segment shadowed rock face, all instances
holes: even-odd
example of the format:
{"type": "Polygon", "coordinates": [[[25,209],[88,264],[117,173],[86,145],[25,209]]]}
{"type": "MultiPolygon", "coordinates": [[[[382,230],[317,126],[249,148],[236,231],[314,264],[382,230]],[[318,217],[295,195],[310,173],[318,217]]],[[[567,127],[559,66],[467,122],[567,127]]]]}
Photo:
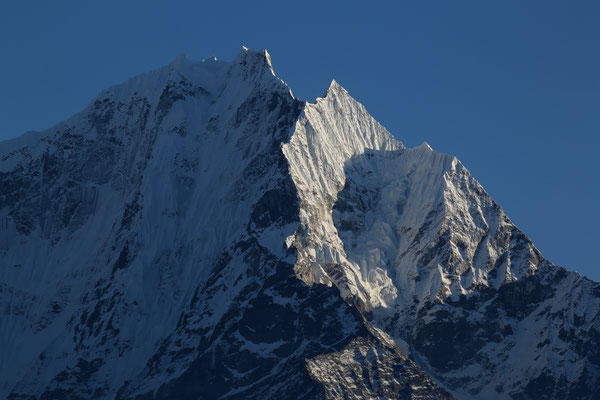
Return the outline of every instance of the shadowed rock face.
{"type": "Polygon", "coordinates": [[[450,399],[454,398],[448,392],[440,388],[428,377],[424,377],[420,368],[384,333],[369,325],[370,336],[353,339],[342,351],[320,355],[307,361],[308,369],[312,378],[323,385],[327,399],[337,399],[341,398],[354,399],[374,398],[399,399],[450,399]]]}
{"type": "Polygon", "coordinates": [[[299,101],[274,74],[268,53],[243,49],[233,62],[176,60],[170,65],[105,90],[83,111],[46,132],[30,133],[0,145],[0,397],[12,399],[296,399],[379,398],[422,399],[479,398],[485,399],[592,398],[599,395],[599,284],[549,263],[455,158],[432,151],[427,144],[407,150],[335,81],[314,104],[299,101]]]}

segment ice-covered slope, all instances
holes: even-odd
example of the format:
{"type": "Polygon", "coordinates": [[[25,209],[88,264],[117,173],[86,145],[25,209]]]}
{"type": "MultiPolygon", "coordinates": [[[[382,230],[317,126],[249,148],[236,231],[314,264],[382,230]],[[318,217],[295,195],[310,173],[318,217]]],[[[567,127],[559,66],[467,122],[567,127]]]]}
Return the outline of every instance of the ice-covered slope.
{"type": "Polygon", "coordinates": [[[407,150],[335,81],[316,103],[303,103],[275,76],[268,53],[243,48],[232,63],[209,59],[199,62],[180,57],[167,66],[103,91],[84,111],[45,132],[29,133],[0,145],[0,398],[25,399],[340,398],[451,398],[441,384],[461,398],[588,398],[600,393],[599,285],[547,262],[455,158],[435,152],[426,144],[407,150]]]}

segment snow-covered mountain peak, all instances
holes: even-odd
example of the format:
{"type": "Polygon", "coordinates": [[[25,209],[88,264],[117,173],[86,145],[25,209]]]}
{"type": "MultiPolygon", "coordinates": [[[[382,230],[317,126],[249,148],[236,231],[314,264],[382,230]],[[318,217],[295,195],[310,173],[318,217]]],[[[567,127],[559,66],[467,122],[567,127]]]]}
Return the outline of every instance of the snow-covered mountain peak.
{"type": "Polygon", "coordinates": [[[324,96],[309,104],[293,97],[288,86],[275,75],[268,52],[242,48],[232,62],[210,58],[199,62],[180,55],[170,64],[104,90],[82,112],[44,132],[30,133],[0,145],[0,399],[92,398],[115,400],[186,398],[261,399],[302,397],[308,400],[327,398],[450,398],[426,374],[468,399],[600,398],[600,285],[548,263],[455,157],[434,151],[426,142],[408,150],[368,113],[364,107],[333,79],[324,96]]]}
{"type": "Polygon", "coordinates": [[[432,147],[425,141],[424,142],[420,144],[421,145],[414,147],[417,149],[421,149],[426,150],[433,151],[432,147]]]}
{"type": "Polygon", "coordinates": [[[334,79],[332,79],[323,97],[327,97],[327,93],[331,91],[340,91],[342,90],[348,92],[334,79]]]}
{"type": "MultiPolygon", "coordinates": [[[[339,237],[333,219],[332,210],[338,198],[338,193],[346,186],[347,166],[355,158],[370,153],[395,153],[404,149],[403,144],[396,139],[368,113],[365,107],[357,101],[334,80],[323,98],[317,98],[314,104],[306,103],[303,114],[298,121],[290,142],[283,146],[284,153],[290,164],[290,171],[296,185],[301,202],[300,218],[305,230],[303,234],[296,237],[295,246],[299,252],[296,270],[298,276],[306,282],[311,284],[315,282],[330,284],[334,283],[341,291],[344,297],[353,297],[364,304],[370,304],[372,296],[367,292],[364,278],[346,258],[344,246],[339,237]],[[312,251],[305,251],[308,246],[312,251]]],[[[383,300],[378,296],[372,302],[380,305],[383,300]]]]}
{"type": "Polygon", "coordinates": [[[273,75],[275,75],[270,56],[267,50],[260,50],[250,49],[244,46],[243,45],[233,62],[246,66],[247,65],[251,68],[265,68],[273,75]]]}
{"type": "MultiPolygon", "coordinates": [[[[349,93],[346,89],[341,86],[335,79],[332,79],[328,87],[322,97],[317,97],[314,103],[318,103],[320,101],[331,101],[338,97],[346,97],[355,101],[356,101],[349,93]]],[[[361,103],[356,102],[359,104],[361,103]]]]}

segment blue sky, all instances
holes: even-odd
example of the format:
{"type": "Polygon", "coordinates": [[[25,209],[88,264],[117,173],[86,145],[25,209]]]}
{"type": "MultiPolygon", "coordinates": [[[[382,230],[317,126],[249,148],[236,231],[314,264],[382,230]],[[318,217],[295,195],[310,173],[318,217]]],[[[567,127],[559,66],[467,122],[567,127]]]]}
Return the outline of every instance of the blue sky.
{"type": "Polygon", "coordinates": [[[464,1],[374,2],[332,1],[272,2],[124,1],[95,2],[69,1],[0,2],[0,139],[14,137],[28,130],[44,129],[82,109],[101,90],[137,74],[164,65],[181,53],[199,59],[214,55],[227,61],[234,57],[241,45],[270,51],[277,74],[288,83],[298,97],[311,101],[324,92],[333,77],[409,148],[427,140],[435,150],[456,155],[550,260],[600,281],[599,243],[600,239],[600,185],[598,160],[600,151],[600,1],[464,1]]]}

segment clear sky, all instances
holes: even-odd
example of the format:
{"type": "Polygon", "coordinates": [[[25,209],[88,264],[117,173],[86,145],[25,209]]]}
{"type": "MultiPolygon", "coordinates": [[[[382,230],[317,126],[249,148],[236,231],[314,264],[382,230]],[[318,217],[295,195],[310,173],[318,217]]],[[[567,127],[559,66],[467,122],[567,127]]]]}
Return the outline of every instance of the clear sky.
{"type": "Polygon", "coordinates": [[[99,91],[139,73],[164,65],[183,52],[196,60],[212,56],[231,61],[242,45],[270,51],[277,74],[289,84],[296,96],[311,101],[324,92],[333,77],[409,148],[426,141],[436,150],[457,156],[548,259],[600,281],[600,150],[600,1],[414,1],[408,2],[262,1],[162,1],[30,1],[0,2],[0,139],[12,138],[28,130],[44,129],[82,109],[99,91]]]}

